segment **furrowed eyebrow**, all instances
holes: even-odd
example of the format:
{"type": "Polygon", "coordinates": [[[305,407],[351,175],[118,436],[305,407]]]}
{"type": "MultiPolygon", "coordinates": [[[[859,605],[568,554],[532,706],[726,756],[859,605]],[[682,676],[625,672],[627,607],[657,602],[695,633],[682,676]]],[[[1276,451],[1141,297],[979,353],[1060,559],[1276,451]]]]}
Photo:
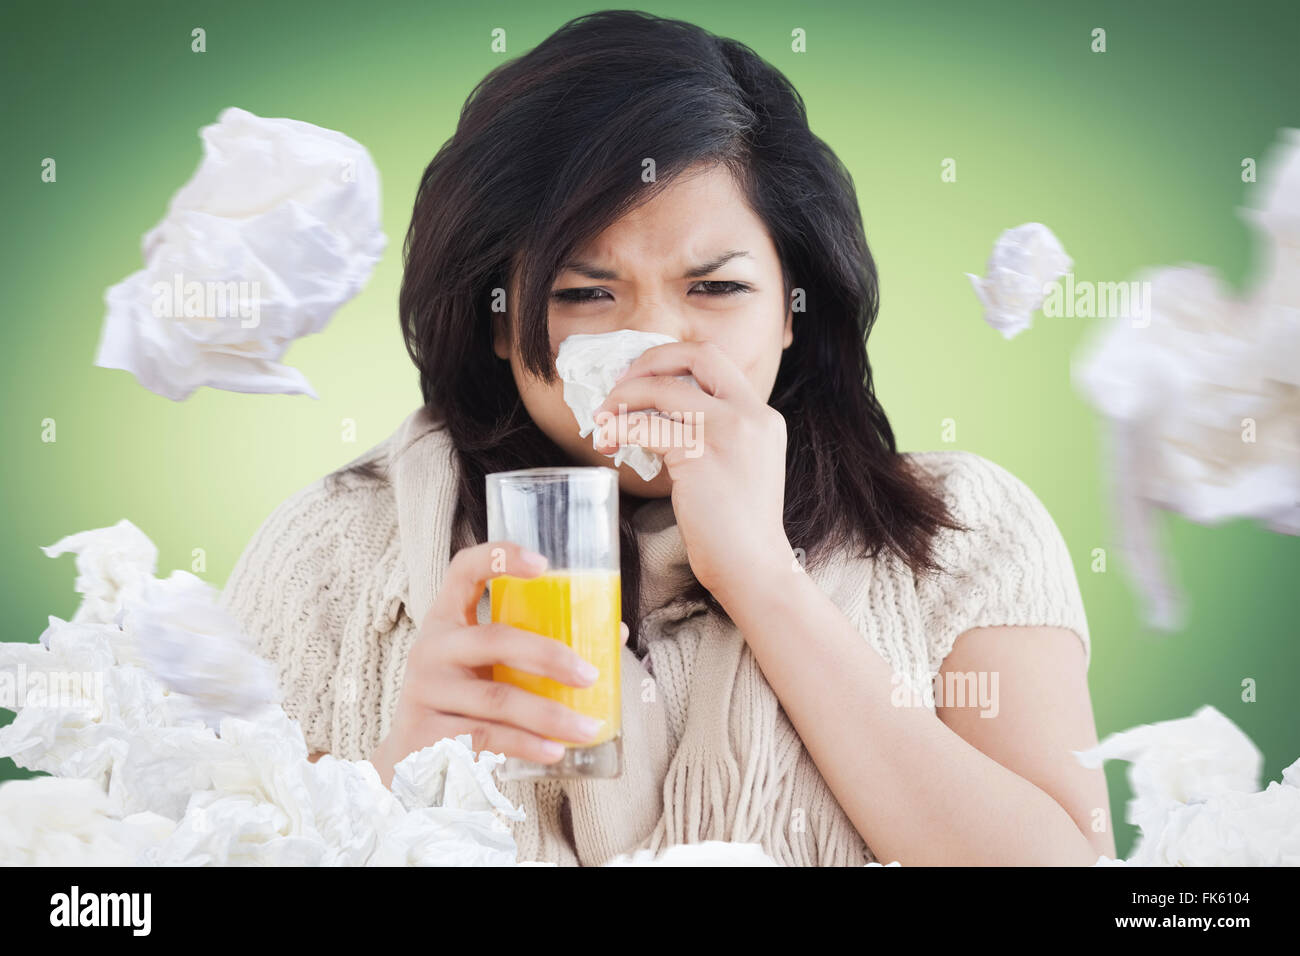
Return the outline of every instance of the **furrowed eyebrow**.
{"type": "MultiPolygon", "coordinates": [[[[611,270],[599,268],[584,261],[575,260],[561,264],[561,271],[572,271],[591,279],[599,281],[612,281],[620,279],[618,274],[611,270]]],[[[732,250],[722,254],[713,260],[687,270],[682,278],[700,278],[716,271],[732,259],[751,255],[747,250],[732,250]]]]}
{"type": "Polygon", "coordinates": [[[699,278],[715,272],[731,259],[750,255],[748,251],[740,250],[733,250],[724,253],[714,260],[688,270],[682,278],[699,278]]]}

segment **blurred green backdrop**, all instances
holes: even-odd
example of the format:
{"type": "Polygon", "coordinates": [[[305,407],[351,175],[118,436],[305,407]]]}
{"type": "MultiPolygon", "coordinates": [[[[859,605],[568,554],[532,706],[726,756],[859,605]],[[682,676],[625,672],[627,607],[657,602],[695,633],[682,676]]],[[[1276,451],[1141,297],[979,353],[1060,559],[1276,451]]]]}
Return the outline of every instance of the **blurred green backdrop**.
{"type": "MultiPolygon", "coordinates": [[[[401,245],[420,172],[453,128],[465,96],[491,67],[534,46],[568,18],[599,8],[559,2],[425,3],[116,2],[108,4],[8,0],[0,33],[4,123],[3,358],[4,531],[0,550],[7,595],[5,640],[36,640],[50,614],[68,618],[75,608],[73,557],[50,561],[39,550],[65,534],[130,519],[160,546],[159,576],[191,566],[192,548],[206,549],[206,579],[220,586],[257,525],[283,498],[387,436],[419,401],[416,377],[399,338],[396,310],[401,245]],[[305,373],[322,398],[234,394],[204,389],[178,404],[142,389],[129,373],[92,367],[108,287],[141,267],[140,240],[200,161],[199,130],[229,105],[342,130],[368,147],[382,174],[388,250],[364,292],[341,310],[324,333],[293,345],[286,360],[305,373]],[[58,161],[58,183],[41,182],[42,158],[58,161]],[[192,28],[207,30],[207,52],[190,52],[192,28]],[[57,443],[41,442],[42,419],[57,420],[57,443]],[[490,32],[506,29],[507,53],[491,52],[490,32]],[[342,419],[356,420],[356,442],[343,442],[342,419]]],[[[1051,510],[1073,552],[1095,643],[1090,678],[1099,734],[1189,714],[1209,702],[1236,721],[1265,752],[1264,784],[1300,755],[1300,711],[1289,697],[1300,669],[1300,542],[1241,522],[1212,529],[1168,519],[1164,534],[1190,601],[1185,631],[1162,637],[1143,630],[1109,530],[1096,417],[1070,387],[1068,360],[1092,319],[1036,317],[1036,327],[1009,342],[985,325],[964,271],[980,273],[998,232],[1027,220],[1049,223],[1074,259],[1077,278],[1119,282],[1146,265],[1205,262],[1239,285],[1252,271],[1255,239],[1234,211],[1246,198],[1241,158],[1263,158],[1281,126],[1300,126],[1299,8],[1293,3],[1089,3],[1067,11],[1036,3],[805,3],[696,1],[643,6],[745,41],[789,76],[805,98],[813,127],[850,167],[881,276],[883,305],[871,352],[883,401],[905,450],[942,448],[940,422],[956,419],[957,446],[986,455],[1026,481],[1051,510]],[[1107,573],[1089,570],[1093,547],[1113,548],[1107,573]],[[958,182],[940,182],[943,158],[957,159],[958,182]],[[1258,702],[1241,702],[1242,679],[1258,681],[1258,702]],[[1092,28],[1107,30],[1107,52],[1090,51],[1092,28]],[[807,52],[791,52],[792,29],[806,30],[807,52]]],[[[1120,854],[1128,854],[1135,830],[1122,821],[1129,790],[1122,763],[1107,765],[1120,854]]],[[[0,779],[25,775],[0,760],[0,779]]]]}

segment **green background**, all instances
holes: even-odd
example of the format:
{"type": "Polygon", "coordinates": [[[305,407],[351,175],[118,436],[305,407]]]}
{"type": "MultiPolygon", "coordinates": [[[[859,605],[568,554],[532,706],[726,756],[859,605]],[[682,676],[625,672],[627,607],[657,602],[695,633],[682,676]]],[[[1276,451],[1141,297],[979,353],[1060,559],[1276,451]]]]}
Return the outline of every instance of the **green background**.
{"type": "MultiPolygon", "coordinates": [[[[0,35],[4,104],[2,392],[4,640],[36,640],[50,614],[68,618],[77,606],[72,556],[50,561],[38,549],[69,533],[131,519],[160,546],[159,576],[191,566],[192,548],[206,549],[206,579],[220,586],[258,524],[286,496],[386,437],[420,401],[416,376],[400,340],[396,311],[401,244],[421,171],[451,132],[466,95],[490,68],[533,47],[568,18],[599,8],[556,2],[427,3],[9,3],[0,35]],[[388,249],[364,292],[339,312],[324,333],[295,343],[286,360],[305,373],[322,398],[238,394],[204,389],[178,404],[142,389],[129,373],[93,367],[107,288],[141,267],[140,240],[200,161],[198,130],[230,105],[341,130],[368,147],[381,173],[388,249]],[[190,52],[190,30],[207,29],[207,53],[190,52]],[[490,51],[491,29],[506,29],[508,53],[490,51]],[[57,183],[40,181],[42,158],[57,159],[57,183]],[[57,420],[57,443],[41,442],[42,419],[57,420]],[[356,420],[356,443],[342,441],[342,419],[356,420]]],[[[1029,220],[1048,223],[1064,243],[1079,280],[1126,281],[1142,267],[1194,261],[1216,267],[1237,286],[1251,274],[1257,239],[1234,212],[1252,188],[1239,178],[1242,157],[1264,158],[1280,127],[1300,125],[1297,7],[1292,3],[1096,3],[1066,11],[1043,3],[745,3],[661,3],[643,8],[743,40],[789,76],[806,100],[812,125],[850,167],[881,276],[883,311],[870,347],[881,396],[905,451],[942,448],[940,421],[956,419],[957,445],[993,459],[1024,480],[1051,510],[1074,555],[1094,642],[1090,681],[1100,735],[1215,705],[1246,731],[1265,753],[1264,784],[1300,755],[1294,680],[1300,669],[1300,539],[1271,534],[1245,521],[1210,529],[1170,517],[1163,529],[1189,600],[1187,628],[1168,637],[1145,632],[1113,542],[1101,468],[1099,420],[1071,388],[1068,360],[1093,319],[1035,317],[1035,327],[1009,342],[985,325],[964,271],[980,273],[998,232],[1029,220]],[[1093,547],[1112,548],[1107,573],[1089,570],[1093,547]],[[1090,52],[1090,30],[1107,29],[1107,53],[1090,52]],[[942,158],[957,159],[957,183],[940,182],[942,158]],[[791,52],[791,29],[807,30],[807,53],[791,52]],[[1242,679],[1258,681],[1258,702],[1241,702],[1242,679]]],[[[1136,832],[1124,822],[1125,764],[1107,765],[1120,854],[1125,856],[1136,832]]],[[[24,774],[1,760],[0,779],[24,774]]]]}

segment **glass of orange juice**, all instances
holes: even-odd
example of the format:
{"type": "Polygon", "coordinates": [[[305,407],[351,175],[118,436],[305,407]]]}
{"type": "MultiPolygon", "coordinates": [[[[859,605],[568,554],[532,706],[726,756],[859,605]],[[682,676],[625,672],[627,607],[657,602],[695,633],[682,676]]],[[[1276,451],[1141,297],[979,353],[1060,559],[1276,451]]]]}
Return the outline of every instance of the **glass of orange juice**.
{"type": "Polygon", "coordinates": [[[543,554],[549,562],[543,574],[529,578],[502,575],[489,580],[491,620],[560,640],[600,671],[595,684],[581,688],[500,664],[493,666],[493,677],[558,702],[579,713],[603,722],[597,736],[587,743],[550,738],[566,745],[564,758],[548,765],[509,756],[498,769],[498,777],[507,780],[555,777],[612,778],[622,774],[620,657],[622,644],[617,470],[604,467],[548,467],[487,474],[488,540],[507,540],[543,554]]]}

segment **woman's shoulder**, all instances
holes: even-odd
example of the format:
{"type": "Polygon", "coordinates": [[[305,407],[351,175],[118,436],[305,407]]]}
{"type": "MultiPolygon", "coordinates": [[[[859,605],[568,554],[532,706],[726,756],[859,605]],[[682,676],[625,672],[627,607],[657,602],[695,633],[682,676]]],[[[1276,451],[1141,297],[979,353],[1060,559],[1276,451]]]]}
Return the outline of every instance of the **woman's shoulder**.
{"type": "Polygon", "coordinates": [[[318,576],[327,569],[346,572],[347,578],[369,571],[382,571],[391,563],[400,543],[396,465],[418,442],[427,451],[443,452],[452,442],[444,429],[435,426],[425,408],[411,413],[392,434],[340,467],[300,488],[283,499],[259,525],[236,564],[230,580],[285,578],[285,571],[294,571],[293,578],[318,576]]]}
{"type": "Polygon", "coordinates": [[[386,482],[356,474],[333,472],[289,494],[260,524],[238,558],[221,592],[220,602],[261,657],[275,663],[285,712],[301,723],[309,748],[320,753],[333,747],[333,680],[348,635],[368,636],[388,623],[387,594],[401,591],[392,494],[386,482]]]}
{"type": "Polygon", "coordinates": [[[261,656],[277,663],[286,713],[300,720],[310,749],[322,752],[354,746],[346,728],[356,718],[354,686],[362,667],[376,666],[374,656],[387,654],[396,634],[406,633],[402,612],[410,587],[402,552],[393,464],[399,453],[418,441],[445,442],[445,436],[421,433],[413,415],[391,436],[340,467],[291,493],[261,522],[237,560],[222,591],[221,602],[261,656]],[[335,702],[344,708],[335,722],[335,702]]]}
{"type": "Polygon", "coordinates": [[[418,412],[408,417],[391,435],[334,470],[291,493],[274,508],[255,533],[245,556],[253,557],[260,551],[289,556],[318,545],[344,556],[359,553],[374,553],[390,546],[397,532],[397,503],[393,477],[394,462],[416,442],[450,443],[445,431],[429,427],[425,416],[418,412]]]}
{"type": "Polygon", "coordinates": [[[345,464],[289,494],[260,522],[235,564],[224,588],[228,604],[269,600],[276,591],[283,600],[287,591],[326,588],[339,592],[354,591],[368,577],[388,574],[400,550],[397,502],[391,474],[391,463],[404,433],[402,428],[345,464]]]}
{"type": "Polygon", "coordinates": [[[954,517],[964,524],[976,523],[981,527],[1011,524],[1022,525],[1027,522],[1035,527],[1049,524],[1055,531],[1055,523],[1043,502],[1027,483],[1006,468],[990,459],[969,450],[952,449],[903,453],[903,457],[926,473],[934,483],[936,492],[944,499],[954,517]]]}
{"type": "Polygon", "coordinates": [[[254,535],[247,551],[256,553],[258,544],[273,554],[287,556],[318,545],[333,551],[373,550],[384,546],[396,528],[396,511],[393,487],[384,470],[386,460],[381,444],[342,467],[319,478],[291,493],[265,518],[254,535]]]}
{"type": "Polygon", "coordinates": [[[1000,464],[968,450],[912,452],[906,457],[932,477],[951,514],[966,530],[942,529],[935,540],[935,558],[946,572],[917,580],[917,589],[925,613],[934,625],[936,662],[943,659],[958,634],[973,627],[1002,625],[1057,626],[1075,630],[1083,644],[1086,658],[1090,657],[1090,641],[1080,589],[1068,544],[1046,505],[1028,484],[1000,464]]]}
{"type": "Polygon", "coordinates": [[[994,461],[975,452],[961,449],[916,451],[903,453],[904,458],[943,482],[945,486],[951,485],[954,491],[961,490],[963,486],[972,484],[1020,482],[1011,472],[994,461]]]}

